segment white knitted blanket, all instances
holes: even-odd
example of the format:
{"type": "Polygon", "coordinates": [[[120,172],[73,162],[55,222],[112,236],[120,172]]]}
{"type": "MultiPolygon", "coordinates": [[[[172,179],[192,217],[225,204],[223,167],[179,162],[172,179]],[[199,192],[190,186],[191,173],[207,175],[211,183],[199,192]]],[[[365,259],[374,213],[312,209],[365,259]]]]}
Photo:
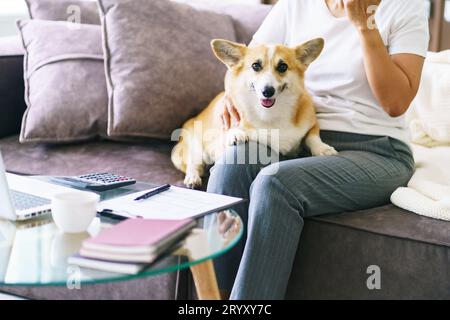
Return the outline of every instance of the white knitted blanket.
{"type": "Polygon", "coordinates": [[[412,139],[412,142],[431,147],[437,145],[450,145],[450,50],[437,53],[429,52],[425,63],[421,83],[417,96],[412,104],[411,113],[409,116],[412,139]]]}
{"type": "Polygon", "coordinates": [[[420,90],[413,106],[413,111],[409,116],[411,120],[410,125],[413,144],[412,146],[417,167],[414,175],[406,188],[400,188],[394,192],[391,198],[392,203],[400,207],[420,215],[450,221],[450,50],[439,53],[430,53],[426,61],[420,90]]]}
{"type": "Polygon", "coordinates": [[[416,171],[409,183],[407,187],[397,189],[391,197],[392,204],[420,215],[443,220],[450,221],[450,146],[443,146],[430,148],[413,144],[413,149],[416,162],[416,171]]]}

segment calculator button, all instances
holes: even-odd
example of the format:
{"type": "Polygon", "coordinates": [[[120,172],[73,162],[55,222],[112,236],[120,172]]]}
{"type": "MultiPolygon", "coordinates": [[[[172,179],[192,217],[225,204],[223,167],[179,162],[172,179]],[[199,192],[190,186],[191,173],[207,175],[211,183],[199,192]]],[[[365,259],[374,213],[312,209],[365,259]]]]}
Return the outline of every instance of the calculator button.
{"type": "Polygon", "coordinates": [[[80,176],[72,177],[72,180],[76,180],[83,184],[85,189],[90,189],[96,191],[104,191],[127,185],[136,183],[136,181],[132,178],[120,175],[107,173],[88,173],[80,176]]]}

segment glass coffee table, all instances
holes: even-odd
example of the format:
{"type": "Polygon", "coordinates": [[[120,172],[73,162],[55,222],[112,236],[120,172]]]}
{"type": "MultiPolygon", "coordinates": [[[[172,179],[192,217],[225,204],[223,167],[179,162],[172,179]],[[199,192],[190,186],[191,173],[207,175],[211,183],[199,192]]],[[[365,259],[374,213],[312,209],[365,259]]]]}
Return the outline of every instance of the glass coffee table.
{"type": "MultiPolygon", "coordinates": [[[[109,218],[97,217],[86,232],[81,234],[65,234],[59,231],[50,216],[24,222],[12,222],[0,219],[0,286],[65,286],[69,289],[77,288],[82,286],[107,282],[123,281],[159,275],[189,268],[192,273],[199,299],[220,299],[216,277],[212,261],[232,248],[241,239],[243,232],[243,226],[241,218],[232,209],[209,215],[207,220],[202,218],[197,219],[198,226],[176,246],[142,272],[136,275],[127,275],[82,268],[67,263],[67,258],[78,252],[84,240],[117,223],[117,221],[109,218]]],[[[102,200],[106,200],[111,198],[152,188],[151,184],[138,182],[136,185],[100,193],[102,200]]],[[[43,176],[38,179],[49,179],[43,176]]]]}

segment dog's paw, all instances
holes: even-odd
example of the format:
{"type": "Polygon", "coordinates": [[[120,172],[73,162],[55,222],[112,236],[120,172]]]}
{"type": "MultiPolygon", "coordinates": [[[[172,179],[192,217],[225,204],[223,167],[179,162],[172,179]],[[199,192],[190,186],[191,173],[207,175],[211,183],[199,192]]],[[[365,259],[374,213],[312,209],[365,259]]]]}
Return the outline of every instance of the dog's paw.
{"type": "Polygon", "coordinates": [[[311,148],[311,154],[314,156],[330,156],[338,154],[338,152],[332,147],[324,143],[322,143],[318,145],[311,148]]]}
{"type": "Polygon", "coordinates": [[[227,144],[230,146],[243,144],[249,141],[249,137],[245,131],[238,129],[233,129],[229,131],[227,135],[227,144]]]}
{"type": "Polygon", "coordinates": [[[200,176],[198,175],[187,175],[184,180],[184,183],[187,188],[192,189],[200,188],[202,185],[202,180],[200,176]]]}

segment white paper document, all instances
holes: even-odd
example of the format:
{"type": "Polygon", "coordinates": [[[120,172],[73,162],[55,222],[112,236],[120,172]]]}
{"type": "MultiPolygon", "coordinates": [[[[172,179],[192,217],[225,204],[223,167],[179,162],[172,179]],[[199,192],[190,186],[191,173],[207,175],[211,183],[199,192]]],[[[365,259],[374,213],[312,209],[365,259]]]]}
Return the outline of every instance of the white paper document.
{"type": "Polygon", "coordinates": [[[147,199],[139,201],[134,201],[134,199],[148,192],[149,190],[140,192],[99,203],[99,211],[107,209],[112,210],[117,214],[124,213],[125,215],[138,216],[149,219],[163,219],[176,220],[196,217],[223,210],[243,201],[244,199],[214,194],[171,186],[170,189],[147,199]]]}

